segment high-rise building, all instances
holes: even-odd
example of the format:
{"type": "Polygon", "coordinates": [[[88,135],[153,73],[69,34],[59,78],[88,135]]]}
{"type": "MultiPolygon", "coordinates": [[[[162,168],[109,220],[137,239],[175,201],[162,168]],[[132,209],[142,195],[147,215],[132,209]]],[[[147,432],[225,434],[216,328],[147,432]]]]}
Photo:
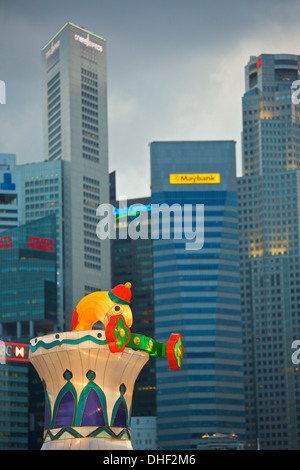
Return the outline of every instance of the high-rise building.
{"type": "Polygon", "coordinates": [[[29,399],[28,395],[29,387],[29,373],[28,354],[29,348],[28,339],[21,338],[0,336],[0,450],[28,450],[29,446],[29,399]]]}
{"type": "MultiPolygon", "coordinates": [[[[132,297],[130,305],[133,313],[133,324],[131,328],[131,332],[142,334],[150,338],[154,337],[153,287],[153,264],[151,230],[151,197],[140,198],[127,200],[125,204],[119,201],[112,200],[116,230],[116,239],[111,239],[112,269],[112,286],[124,283],[128,281],[131,282],[132,297]],[[130,223],[137,217],[135,211],[137,207],[150,215],[142,222],[145,226],[147,238],[141,238],[133,239],[128,236],[125,238],[120,238],[119,232],[122,228],[127,230],[130,223]]],[[[148,362],[143,368],[137,379],[133,396],[132,411],[132,416],[137,417],[156,416],[156,379],[155,372],[156,358],[150,357],[148,362]]]]}
{"type": "Polygon", "coordinates": [[[18,193],[19,179],[19,175],[16,169],[16,159],[14,154],[0,154],[0,231],[9,229],[18,226],[20,222],[20,194],[18,193]]]}
{"type": "MultiPolygon", "coordinates": [[[[132,332],[142,334],[151,338],[154,337],[153,285],[153,261],[151,231],[151,197],[144,197],[120,201],[116,199],[116,171],[110,173],[110,197],[113,208],[113,220],[116,238],[111,240],[111,270],[112,278],[111,285],[113,286],[130,281],[132,285],[131,289],[132,293],[131,306],[133,314],[133,324],[131,328],[132,332]],[[128,234],[129,225],[142,213],[147,213],[147,217],[141,223],[141,227],[138,223],[137,231],[145,231],[145,237],[140,236],[133,240],[128,234]],[[123,238],[119,234],[123,231],[127,230],[127,236],[123,238]]],[[[141,371],[136,381],[134,390],[131,414],[132,436],[132,446],[136,450],[156,449],[156,376],[155,372],[156,358],[150,356],[148,361],[141,371]]]]}
{"type": "Polygon", "coordinates": [[[42,49],[43,122],[44,128],[44,158],[51,161],[61,159],[63,163],[64,239],[64,297],[66,317],[66,328],[70,327],[73,311],[80,298],[93,291],[109,289],[111,277],[110,268],[110,240],[99,240],[96,235],[96,227],[99,220],[96,216],[96,210],[100,203],[109,203],[108,143],[107,124],[106,43],[104,39],[80,27],[67,22],[63,27],[42,49]]]}
{"type": "Polygon", "coordinates": [[[170,370],[166,361],[156,361],[157,389],[157,417],[158,449],[195,449],[205,433],[237,434],[242,441],[245,437],[244,390],[242,363],[242,331],[241,327],[237,195],[235,156],[235,143],[231,141],[211,142],[153,142],[151,147],[152,225],[166,228],[169,208],[170,212],[170,234],[161,232],[153,241],[154,296],[155,333],[157,341],[168,341],[171,333],[182,333],[184,352],[183,366],[180,370],[170,370]],[[199,235],[204,229],[204,245],[200,239],[194,247],[186,244],[196,241],[185,239],[197,231],[199,235]],[[158,204],[161,210],[164,203],[163,214],[159,221],[153,218],[154,207],[158,204]],[[200,211],[204,204],[204,227],[200,211]],[[197,212],[199,205],[199,218],[197,212]]]}
{"type": "Polygon", "coordinates": [[[57,295],[56,236],[55,215],[51,215],[42,219],[1,232],[0,243],[0,284],[1,288],[0,305],[0,320],[1,334],[18,337],[26,336],[33,337],[39,332],[52,331],[57,320],[57,295]]]}
{"type": "Polygon", "coordinates": [[[57,294],[56,237],[56,218],[54,214],[38,220],[3,231],[0,236],[0,376],[1,380],[0,391],[0,449],[4,450],[31,449],[37,448],[36,440],[42,438],[44,408],[43,397],[43,388],[41,382],[37,382],[37,374],[28,363],[28,354],[29,338],[42,333],[52,332],[57,322],[57,294]],[[32,390],[31,386],[33,381],[37,383],[32,390]]]}
{"type": "Polygon", "coordinates": [[[20,223],[23,224],[51,215],[55,215],[56,225],[56,236],[57,290],[57,323],[54,330],[64,330],[65,323],[64,314],[63,252],[63,184],[62,161],[57,161],[47,161],[22,165],[18,165],[17,169],[20,176],[20,187],[18,192],[20,199],[20,223]]]}
{"type": "Polygon", "coordinates": [[[300,373],[291,360],[291,343],[300,337],[300,193],[300,106],[293,103],[291,84],[298,79],[300,71],[300,56],[283,54],[263,54],[257,57],[251,57],[245,68],[246,89],[242,99],[243,111],[243,176],[238,179],[241,289],[243,336],[247,448],[255,450],[259,444],[261,449],[297,449],[300,445],[300,373]]]}
{"type": "Polygon", "coordinates": [[[56,329],[60,330],[64,328],[63,275],[63,186],[62,161],[50,161],[20,165],[16,165],[16,159],[14,154],[0,154],[0,198],[0,231],[16,227],[52,214],[56,215],[56,233],[57,275],[58,297],[57,302],[58,308],[56,329]]]}

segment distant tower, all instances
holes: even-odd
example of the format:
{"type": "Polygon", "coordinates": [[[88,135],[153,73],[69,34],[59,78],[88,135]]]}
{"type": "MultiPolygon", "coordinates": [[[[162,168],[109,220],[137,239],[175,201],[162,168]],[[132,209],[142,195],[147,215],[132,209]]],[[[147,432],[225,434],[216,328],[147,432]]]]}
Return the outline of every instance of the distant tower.
{"type": "MultiPolygon", "coordinates": [[[[163,363],[156,364],[157,394],[157,420],[158,448],[170,449],[181,449],[196,448],[203,435],[218,433],[226,434],[234,432],[243,440],[245,435],[244,397],[242,363],[242,336],[240,306],[240,289],[238,243],[236,170],[235,163],[235,143],[231,141],[209,142],[152,142],[151,147],[152,212],[155,204],[171,207],[176,205],[181,208],[182,222],[186,219],[193,223],[193,232],[196,228],[196,205],[204,204],[204,246],[198,250],[187,250],[185,235],[180,239],[181,229],[171,225],[170,238],[153,239],[154,314],[156,339],[162,342],[170,329],[180,327],[185,347],[185,360],[180,374],[175,375],[173,371],[168,371],[163,363]],[[187,206],[192,207],[193,211],[186,214],[187,206]]],[[[180,219],[176,214],[171,213],[171,220],[180,219]]],[[[152,220],[152,226],[158,223],[152,220]]]]}
{"type": "Polygon", "coordinates": [[[251,57],[245,68],[246,91],[243,96],[243,176],[238,179],[242,318],[243,331],[245,396],[247,432],[246,448],[256,449],[259,441],[261,449],[298,449],[300,444],[299,434],[300,418],[299,398],[300,390],[300,377],[298,369],[291,361],[292,341],[300,337],[299,311],[300,307],[300,211],[300,106],[292,103],[292,82],[299,79],[300,67],[300,56],[285,54],[263,54],[257,57],[251,57]]]}
{"type": "Polygon", "coordinates": [[[70,327],[72,313],[78,301],[85,295],[93,291],[109,289],[110,285],[110,245],[109,240],[100,241],[96,235],[96,226],[99,220],[96,216],[96,210],[99,204],[109,202],[108,146],[107,125],[106,54],[106,44],[104,39],[68,22],[42,49],[43,124],[44,128],[44,160],[63,160],[64,238],[64,292],[66,319],[66,329],[70,327]]]}
{"type": "Polygon", "coordinates": [[[18,226],[20,222],[20,192],[19,173],[16,166],[16,156],[13,154],[0,154],[0,231],[10,229],[18,226]]]}

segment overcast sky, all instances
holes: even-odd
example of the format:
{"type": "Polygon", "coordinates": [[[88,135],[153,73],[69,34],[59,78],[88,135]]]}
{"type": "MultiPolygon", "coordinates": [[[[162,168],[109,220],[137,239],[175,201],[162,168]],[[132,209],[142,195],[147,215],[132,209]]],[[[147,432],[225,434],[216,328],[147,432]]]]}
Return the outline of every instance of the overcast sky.
{"type": "Polygon", "coordinates": [[[155,140],[235,140],[237,153],[237,174],[240,174],[241,138],[241,97],[244,91],[244,68],[250,56],[265,53],[300,53],[300,0],[83,0],[0,0],[0,79],[6,82],[6,105],[0,105],[0,153],[16,153],[18,164],[43,161],[42,132],[41,49],[68,20],[106,38],[107,45],[108,113],[110,170],[117,170],[117,194],[133,198],[150,195],[150,157],[148,144],[155,140]]]}

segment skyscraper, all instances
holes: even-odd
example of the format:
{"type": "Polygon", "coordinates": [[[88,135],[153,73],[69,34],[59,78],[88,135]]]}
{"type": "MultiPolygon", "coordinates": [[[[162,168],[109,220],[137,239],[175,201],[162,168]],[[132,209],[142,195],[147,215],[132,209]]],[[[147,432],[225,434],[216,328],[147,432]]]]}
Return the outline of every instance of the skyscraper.
{"type": "Polygon", "coordinates": [[[57,278],[56,255],[56,239],[55,214],[47,217],[1,232],[0,243],[0,283],[1,287],[0,306],[0,322],[1,334],[18,337],[26,336],[33,337],[37,332],[46,331],[52,331],[57,320],[57,278]]]}
{"type": "MultiPolygon", "coordinates": [[[[112,244],[112,286],[123,283],[127,280],[131,282],[132,286],[132,293],[131,306],[134,321],[130,331],[154,338],[153,288],[153,266],[152,251],[151,228],[151,220],[149,216],[144,222],[148,236],[146,239],[141,238],[135,239],[128,237],[124,239],[119,238],[119,229],[122,227],[127,229],[129,223],[137,217],[133,215],[132,207],[135,205],[141,207],[151,214],[151,197],[140,198],[127,200],[127,205],[119,208],[119,201],[111,201],[114,204],[115,220],[117,231],[116,239],[111,240],[112,244]]],[[[132,407],[132,416],[156,416],[156,385],[155,374],[156,358],[150,357],[148,362],[142,370],[136,382],[132,407]]]]}
{"type": "Polygon", "coordinates": [[[42,384],[36,381],[37,375],[28,363],[28,354],[24,356],[30,339],[40,332],[52,332],[57,322],[57,302],[56,229],[56,218],[53,214],[32,222],[2,231],[0,237],[0,376],[1,380],[0,391],[0,449],[13,450],[21,449],[36,448],[35,440],[43,435],[39,425],[43,420],[44,413],[42,384]],[[33,391],[31,384],[33,379],[36,383],[33,391]],[[28,400],[29,393],[34,399],[28,400]]]}
{"type": "MultiPolygon", "coordinates": [[[[242,336],[240,310],[240,293],[237,210],[237,195],[235,165],[235,143],[231,141],[222,142],[155,142],[151,144],[152,214],[154,206],[163,204],[171,209],[171,229],[169,238],[161,236],[153,241],[154,299],[155,331],[157,341],[168,341],[170,333],[181,333],[183,338],[184,358],[181,370],[172,371],[164,361],[157,361],[157,418],[158,448],[169,449],[189,449],[196,448],[204,434],[222,433],[227,434],[236,433],[242,440],[245,436],[242,358],[242,336]],[[204,245],[196,250],[187,250],[185,225],[174,227],[180,219],[193,223],[193,230],[201,231],[201,227],[197,227],[197,205],[204,205],[204,245]],[[178,211],[175,215],[175,204],[178,211]]],[[[152,226],[157,223],[152,219],[152,226]]]]}
{"type": "Polygon", "coordinates": [[[300,56],[283,54],[263,54],[258,57],[251,57],[245,68],[246,89],[243,98],[243,176],[238,179],[242,317],[243,330],[247,447],[256,449],[258,441],[261,449],[298,449],[300,444],[300,377],[298,369],[291,361],[291,343],[300,337],[300,320],[299,316],[300,302],[300,193],[300,106],[293,104],[291,84],[298,79],[300,56]]]}
{"type": "Polygon", "coordinates": [[[96,235],[96,226],[99,220],[96,216],[96,209],[100,203],[109,203],[108,145],[107,126],[106,54],[106,43],[104,39],[80,27],[68,23],[42,48],[43,119],[44,131],[44,152],[45,160],[63,160],[64,240],[64,292],[66,319],[66,328],[70,327],[71,318],[77,303],[84,295],[97,290],[105,290],[110,288],[110,244],[108,239],[100,241],[96,235]]]}

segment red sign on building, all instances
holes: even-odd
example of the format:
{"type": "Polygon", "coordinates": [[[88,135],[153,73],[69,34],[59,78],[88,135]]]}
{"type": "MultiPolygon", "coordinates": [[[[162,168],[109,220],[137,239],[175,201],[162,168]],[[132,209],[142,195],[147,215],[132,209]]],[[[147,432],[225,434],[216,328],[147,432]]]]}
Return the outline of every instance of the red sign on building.
{"type": "Polygon", "coordinates": [[[11,236],[3,236],[1,237],[0,238],[0,249],[11,248],[13,247],[12,239],[11,236]]]}
{"type": "Polygon", "coordinates": [[[28,248],[32,249],[48,251],[54,252],[54,244],[53,239],[43,238],[31,236],[29,236],[28,247],[28,248]]]}
{"type": "Polygon", "coordinates": [[[29,344],[11,342],[1,341],[0,339],[0,365],[6,363],[7,360],[14,361],[25,362],[29,362],[28,354],[29,352],[29,344]]]}

